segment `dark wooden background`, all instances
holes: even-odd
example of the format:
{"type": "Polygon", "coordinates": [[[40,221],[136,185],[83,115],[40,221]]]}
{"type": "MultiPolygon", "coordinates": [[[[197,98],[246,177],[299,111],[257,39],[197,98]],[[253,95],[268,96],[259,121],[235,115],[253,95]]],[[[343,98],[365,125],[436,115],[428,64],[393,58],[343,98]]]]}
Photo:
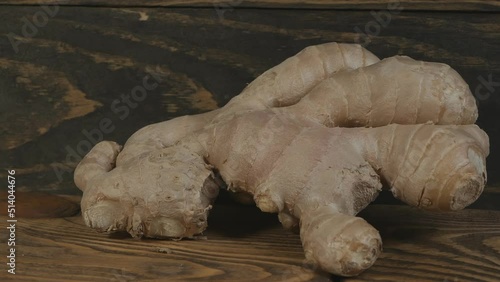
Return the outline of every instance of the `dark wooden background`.
{"type": "MultiPolygon", "coordinates": [[[[499,272],[500,234],[500,172],[500,131],[500,1],[401,1],[402,13],[390,13],[390,22],[368,37],[356,31],[376,22],[373,13],[387,9],[388,1],[270,1],[93,1],[64,1],[52,7],[58,1],[0,0],[0,140],[0,179],[6,179],[6,169],[16,169],[17,191],[43,191],[55,194],[81,195],[72,180],[72,172],[89,138],[82,134],[83,130],[95,132],[103,119],[111,119],[114,129],[102,137],[122,143],[134,132],[145,125],[187,114],[201,113],[222,106],[262,72],[310,45],[333,41],[344,42],[367,42],[366,47],[381,58],[398,54],[404,54],[420,60],[444,62],[452,66],[462,75],[476,95],[480,113],[478,124],[490,135],[491,153],[487,161],[489,182],[485,192],[466,214],[488,218],[478,232],[462,227],[448,234],[453,240],[433,245],[438,251],[432,259],[425,258],[425,251],[408,251],[406,245],[386,245],[386,254],[364,280],[371,281],[393,272],[404,277],[414,258],[423,262],[414,277],[452,281],[495,280],[492,273],[499,272]],[[147,98],[130,109],[130,113],[123,121],[111,108],[112,102],[142,83],[142,78],[150,73],[161,79],[159,86],[147,93],[147,98]],[[451,265],[460,261],[468,266],[472,272],[444,275],[451,265]],[[427,276],[425,266],[437,267],[441,250],[449,265],[427,276]],[[46,3],[52,13],[44,23],[44,8],[36,3],[46,3]],[[475,248],[480,248],[471,258],[454,259],[475,248]],[[453,244],[464,244],[458,255],[453,244]],[[391,265],[397,265],[396,270],[390,270],[391,265]]],[[[384,193],[376,203],[387,209],[381,214],[391,214],[390,209],[413,215],[420,213],[406,207],[386,206],[397,202],[384,193]]],[[[50,231],[37,225],[45,222],[27,221],[24,227],[32,240],[36,240],[36,234],[50,231]]],[[[92,235],[77,218],[56,222],[56,226],[80,229],[92,235]]],[[[445,227],[459,225],[457,217],[439,214],[438,221],[445,227]]],[[[300,267],[301,248],[294,236],[289,245],[298,248],[294,267],[300,267]]],[[[412,221],[437,226],[433,216],[427,216],[412,221]]],[[[118,242],[106,239],[113,253],[118,242]]],[[[287,234],[274,225],[271,234],[287,234]]],[[[372,215],[374,222],[392,222],[372,215]]],[[[425,244],[428,233],[415,241],[425,244]]],[[[66,252],[71,252],[71,243],[65,242],[66,252]]],[[[225,247],[213,242],[214,249],[225,247]]],[[[414,228],[435,229],[426,225],[414,228]]],[[[89,240],[93,235],[76,239],[89,240]]],[[[474,219],[465,223],[473,227],[474,219]]],[[[41,239],[40,244],[51,244],[41,239]]],[[[270,263],[267,270],[275,267],[270,263]]]]}
{"type": "MultiPolygon", "coordinates": [[[[234,6],[219,4],[206,8],[122,8],[62,6],[49,8],[58,12],[43,27],[36,27],[33,37],[23,36],[23,29],[36,13],[44,10],[39,6],[0,6],[0,67],[0,133],[1,166],[18,170],[20,190],[38,190],[69,194],[79,193],[72,182],[72,170],[88,139],[81,131],[96,131],[102,118],[111,118],[115,129],[103,138],[123,143],[134,132],[145,125],[183,115],[204,112],[223,105],[259,74],[309,45],[332,41],[345,42],[367,42],[366,38],[355,31],[357,26],[364,31],[367,23],[375,20],[370,10],[332,10],[266,9],[239,8],[233,0],[234,6]],[[147,98],[130,111],[130,115],[122,121],[111,109],[112,101],[124,94],[128,95],[135,86],[142,85],[142,77],[151,72],[159,74],[163,80],[159,87],[148,92],[147,98]],[[15,42],[17,53],[10,43],[15,42]]],[[[379,36],[371,36],[366,47],[381,58],[402,53],[417,59],[443,62],[451,65],[465,78],[473,92],[485,81],[492,79],[494,83],[491,89],[484,87],[479,89],[478,102],[480,115],[478,123],[490,136],[492,146],[488,162],[489,182],[492,187],[499,184],[500,153],[496,144],[500,143],[499,125],[500,95],[500,18],[498,12],[477,12],[473,10],[462,12],[427,12],[407,10],[397,15],[392,13],[390,24],[380,28],[379,36]]],[[[478,4],[479,10],[486,4],[478,4]]]]}

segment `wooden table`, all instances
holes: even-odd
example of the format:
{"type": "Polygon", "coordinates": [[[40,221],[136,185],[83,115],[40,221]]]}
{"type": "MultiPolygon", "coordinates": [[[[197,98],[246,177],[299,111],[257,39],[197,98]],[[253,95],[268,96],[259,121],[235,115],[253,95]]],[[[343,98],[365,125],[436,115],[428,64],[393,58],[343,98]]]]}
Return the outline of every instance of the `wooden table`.
{"type": "MultiPolygon", "coordinates": [[[[145,125],[183,115],[204,112],[222,106],[256,76],[307,46],[332,41],[361,43],[381,58],[402,53],[420,60],[445,62],[456,69],[468,83],[477,99],[480,116],[477,123],[490,135],[491,152],[488,162],[489,183],[484,193],[469,209],[455,213],[428,213],[401,205],[385,193],[361,215],[381,231],[384,242],[384,252],[375,265],[360,276],[346,281],[500,281],[500,150],[500,118],[500,1],[399,1],[398,10],[389,7],[391,1],[278,1],[266,0],[244,1],[120,1],[68,0],[54,6],[54,1],[0,0],[0,111],[0,179],[7,179],[7,169],[16,169],[17,192],[44,192],[68,195],[77,200],[80,194],[72,181],[72,171],[89,144],[101,137],[122,143],[135,131],[145,125]],[[148,73],[161,79],[159,86],[148,92],[146,98],[132,106],[123,121],[111,105],[137,86],[148,73]],[[99,125],[104,118],[111,121],[113,129],[105,133],[99,125]]],[[[78,280],[99,281],[127,281],[148,280],[171,281],[198,280],[225,281],[331,281],[343,280],[311,269],[305,264],[299,237],[281,229],[274,215],[262,214],[253,208],[236,206],[224,197],[212,213],[206,239],[182,241],[135,240],[127,236],[99,234],[84,226],[80,216],[36,219],[19,218],[16,229],[18,274],[9,276],[3,263],[0,279],[62,281],[78,280]]],[[[7,233],[1,232],[0,257],[5,258],[7,233]]],[[[1,217],[2,229],[7,218],[1,217]]],[[[64,209],[56,209],[59,217],[64,209]]]]}
{"type": "MultiPolygon", "coordinates": [[[[500,265],[500,211],[469,209],[452,213],[432,213],[405,206],[380,204],[370,206],[360,215],[379,230],[384,241],[384,251],[373,267],[357,277],[348,279],[327,275],[306,264],[299,236],[283,229],[275,215],[262,213],[255,207],[216,205],[209,219],[210,226],[206,232],[196,240],[168,241],[164,240],[134,239],[127,234],[104,234],[96,232],[84,225],[81,215],[63,218],[18,219],[16,232],[17,256],[16,276],[7,274],[4,265],[0,277],[24,281],[203,281],[499,281],[500,265]]],[[[6,235],[2,232],[2,246],[6,245],[6,235]]],[[[5,258],[5,246],[0,254],[5,258]]],[[[0,218],[0,222],[5,222],[6,216],[0,218]]]]}

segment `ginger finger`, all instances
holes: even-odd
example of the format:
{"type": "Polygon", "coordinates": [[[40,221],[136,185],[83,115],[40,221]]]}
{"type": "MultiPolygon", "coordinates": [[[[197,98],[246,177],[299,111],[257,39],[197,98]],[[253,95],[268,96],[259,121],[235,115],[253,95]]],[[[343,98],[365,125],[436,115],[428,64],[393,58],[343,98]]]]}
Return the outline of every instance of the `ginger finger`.
{"type": "Polygon", "coordinates": [[[417,124],[430,122],[436,124],[472,124],[476,121],[478,114],[475,99],[466,83],[458,73],[445,64],[416,61],[408,57],[395,56],[366,67],[362,67],[351,71],[341,71],[324,80],[314,88],[298,103],[283,110],[287,112],[292,112],[302,118],[308,118],[329,127],[340,126],[352,127],[361,126],[377,127],[393,123],[402,124],[417,124]]]}

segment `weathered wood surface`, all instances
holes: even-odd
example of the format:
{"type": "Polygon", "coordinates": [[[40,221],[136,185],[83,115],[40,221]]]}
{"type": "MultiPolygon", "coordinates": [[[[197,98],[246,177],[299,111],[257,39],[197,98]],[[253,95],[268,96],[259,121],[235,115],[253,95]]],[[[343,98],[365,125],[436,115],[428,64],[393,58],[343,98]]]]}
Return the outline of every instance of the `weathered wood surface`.
{"type": "MultiPolygon", "coordinates": [[[[54,218],[74,216],[76,214],[80,211],[80,207],[79,202],[71,201],[62,196],[41,192],[32,191],[28,192],[23,192],[17,191],[15,194],[15,202],[16,216],[26,218],[54,218]]],[[[9,202],[8,198],[9,194],[3,191],[0,194],[0,216],[8,216],[9,214],[8,210],[9,202]]]]}
{"type": "Polygon", "coordinates": [[[500,75],[500,16],[496,13],[428,13],[406,12],[391,15],[391,22],[376,36],[361,35],[355,31],[356,26],[362,29],[375,18],[368,12],[342,11],[319,11],[235,9],[226,11],[223,18],[213,9],[124,9],[60,7],[44,27],[37,28],[33,36],[23,36],[23,26],[43,9],[39,7],[1,7],[0,12],[0,34],[9,35],[0,37],[0,148],[1,179],[5,176],[4,168],[17,169],[18,189],[24,191],[38,190],[69,194],[79,193],[72,181],[72,170],[89,145],[101,137],[122,143],[135,131],[145,125],[183,115],[207,111],[223,105],[257,75],[308,45],[331,41],[368,43],[366,47],[381,57],[404,54],[420,59],[448,63],[459,71],[476,94],[480,113],[478,124],[486,130],[491,139],[491,154],[488,160],[489,177],[491,185],[499,182],[500,153],[498,149],[499,139],[500,75]],[[158,87],[147,92],[145,100],[128,104],[122,100],[121,95],[129,95],[136,86],[143,86],[143,80],[149,73],[160,81],[158,87]],[[489,80],[493,80],[494,84],[484,86],[489,80]],[[103,127],[103,120],[112,122],[103,127]],[[117,102],[113,111],[113,101],[117,102]]]}
{"type": "Polygon", "coordinates": [[[104,1],[100,0],[41,0],[37,1],[31,0],[0,0],[0,5],[27,5],[50,4],[57,4],[63,6],[70,6],[74,5],[83,6],[112,7],[197,7],[226,9],[237,8],[289,8],[302,9],[306,8],[311,9],[349,9],[356,10],[385,9],[389,5],[395,3],[399,3],[407,10],[424,10],[447,11],[500,11],[500,2],[496,0],[461,0],[455,1],[437,0],[309,0],[305,1],[291,0],[187,0],[151,0],[147,1],[133,0],[108,0],[104,1]]]}
{"type": "MultiPolygon", "coordinates": [[[[498,13],[433,13],[415,12],[389,13],[392,21],[383,27],[380,23],[377,35],[363,35],[366,26],[377,25],[373,14],[368,11],[229,9],[222,14],[213,9],[181,9],[60,7],[56,10],[39,7],[1,6],[0,11],[0,143],[0,178],[6,177],[4,168],[17,169],[19,191],[37,190],[68,194],[79,194],[72,181],[72,171],[79,159],[95,140],[101,137],[123,143],[134,132],[145,125],[183,115],[204,112],[223,105],[259,74],[309,45],[331,41],[364,43],[380,58],[402,53],[418,59],[448,63],[462,74],[476,95],[480,113],[478,124],[487,131],[491,139],[491,153],[488,163],[490,185],[497,188],[500,180],[500,136],[498,123],[500,108],[500,18],[498,13]],[[159,82],[157,87],[147,91],[145,99],[127,104],[120,95],[128,95],[148,77],[159,82]],[[43,25],[43,13],[50,19],[43,25]],[[35,20],[40,26],[28,27],[35,20]]],[[[499,193],[487,193],[481,199],[497,204],[499,193]]]]}
{"type": "MultiPolygon", "coordinates": [[[[233,2],[184,1],[182,5],[206,5],[205,9],[125,8],[68,7],[74,5],[147,6],[166,6],[181,1],[67,1],[60,7],[47,10],[39,6],[25,6],[40,2],[0,0],[0,146],[0,178],[5,179],[5,168],[16,169],[17,191],[47,191],[53,193],[78,194],[71,173],[86,145],[100,136],[123,143],[134,131],[147,124],[183,115],[207,111],[223,105],[257,75],[309,45],[332,41],[365,43],[380,58],[402,53],[418,59],[448,63],[462,74],[476,95],[480,111],[479,125],[490,134],[492,149],[488,162],[490,186],[470,210],[447,214],[427,213],[403,206],[383,205],[369,207],[361,215],[381,231],[385,246],[383,255],[372,268],[359,277],[347,281],[500,281],[500,211],[500,188],[499,116],[500,108],[500,14],[486,11],[497,10],[498,1],[455,1],[445,6],[445,1],[402,1],[405,11],[397,14],[389,11],[390,23],[378,25],[370,9],[385,9],[386,1],[304,1],[317,8],[364,9],[368,11],[238,9],[233,2]],[[145,100],[126,104],[120,96],[129,94],[148,75],[159,82],[157,87],[148,91],[145,100]],[[483,11],[476,13],[409,12],[414,9],[483,11]],[[29,28],[26,22],[43,21],[41,11],[48,13],[48,23],[29,28]],[[367,26],[378,32],[369,36],[363,35],[367,26]],[[121,110],[113,111],[112,104],[116,99],[121,110]]],[[[279,281],[337,281],[342,280],[303,267],[303,255],[298,236],[282,230],[274,215],[266,215],[249,208],[217,206],[211,218],[206,241],[180,241],[134,240],[126,236],[97,234],[83,224],[80,216],[61,219],[18,219],[18,271],[15,281],[57,281],[82,280],[135,281],[140,279],[233,281],[237,279],[279,281]]],[[[240,7],[272,7],[277,1],[244,1],[240,7]]],[[[398,203],[384,192],[377,203],[386,204],[398,203]]],[[[298,1],[283,1],[285,7],[298,7],[298,1]]],[[[14,278],[1,271],[0,280],[14,278]]],[[[2,231],[0,243],[5,246],[6,235],[2,231]]],[[[2,246],[0,256],[4,257],[6,249],[2,246]]]]}
{"type": "MultiPolygon", "coordinates": [[[[466,210],[455,213],[430,213],[403,206],[387,206],[379,205],[366,208],[361,215],[380,230],[384,243],[384,251],[373,267],[355,278],[348,279],[330,276],[310,268],[305,262],[299,236],[283,230],[274,215],[264,214],[253,208],[217,206],[210,217],[210,226],[204,237],[199,240],[166,241],[158,240],[136,240],[120,234],[110,235],[97,233],[84,225],[80,216],[56,219],[18,219],[16,243],[17,264],[15,276],[7,274],[3,266],[0,275],[2,281],[186,281],[401,281],[500,281],[500,211],[466,210]]],[[[6,238],[3,232],[0,242],[5,247],[6,238]]],[[[0,256],[5,258],[6,248],[1,248],[0,256]]],[[[0,221],[5,222],[6,217],[0,217],[0,221]]]]}

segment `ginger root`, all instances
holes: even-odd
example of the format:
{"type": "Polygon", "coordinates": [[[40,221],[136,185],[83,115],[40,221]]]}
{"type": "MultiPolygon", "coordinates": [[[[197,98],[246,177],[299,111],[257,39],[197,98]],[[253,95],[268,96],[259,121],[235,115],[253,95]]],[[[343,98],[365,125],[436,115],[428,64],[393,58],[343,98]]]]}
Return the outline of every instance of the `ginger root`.
{"type": "Polygon", "coordinates": [[[475,125],[477,110],[474,98],[461,76],[445,64],[421,62],[398,56],[379,61],[375,56],[358,45],[330,43],[307,48],[261,75],[223,108],[205,114],[183,117],[145,127],[134,134],[122,148],[114,142],[104,141],[96,145],[75,169],[75,183],[83,191],[82,212],[86,224],[100,231],[124,230],[135,236],[170,238],[191,237],[206,230],[208,213],[223,180],[231,191],[251,195],[261,211],[277,213],[285,228],[299,227],[306,258],[326,271],[343,276],[355,276],[373,264],[381,251],[382,242],[378,231],[355,215],[375,199],[384,184],[397,198],[410,205],[424,209],[445,211],[462,209],[479,198],[486,182],[485,159],[489,152],[488,136],[475,125]]]}

